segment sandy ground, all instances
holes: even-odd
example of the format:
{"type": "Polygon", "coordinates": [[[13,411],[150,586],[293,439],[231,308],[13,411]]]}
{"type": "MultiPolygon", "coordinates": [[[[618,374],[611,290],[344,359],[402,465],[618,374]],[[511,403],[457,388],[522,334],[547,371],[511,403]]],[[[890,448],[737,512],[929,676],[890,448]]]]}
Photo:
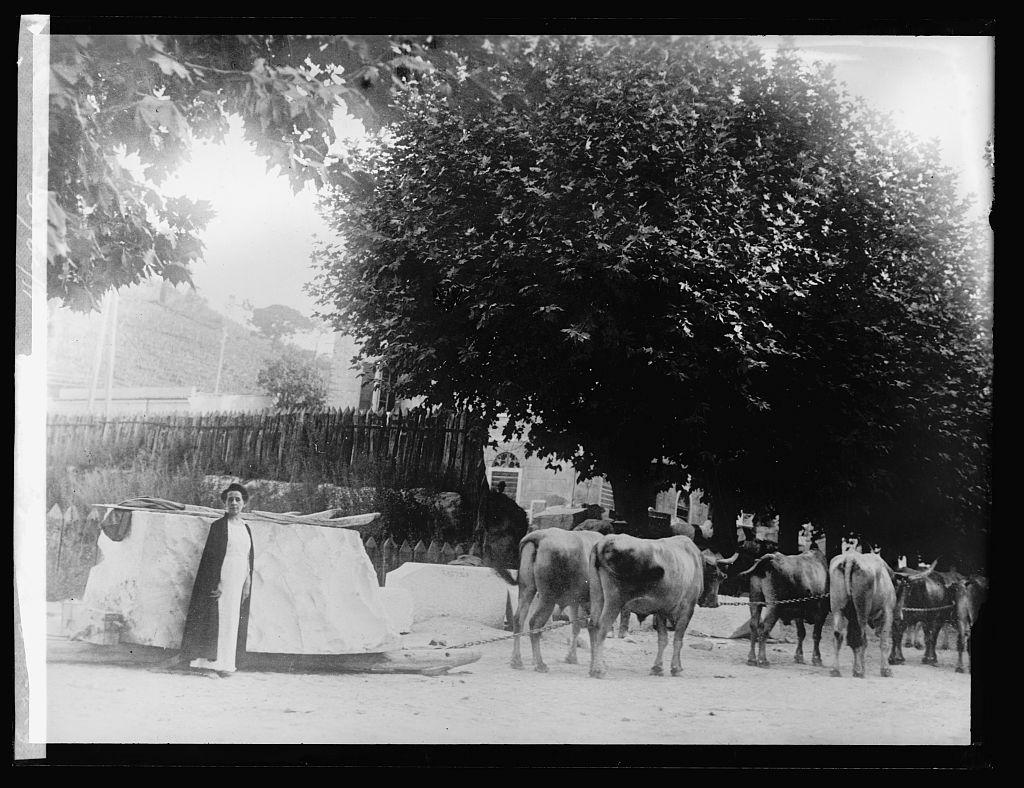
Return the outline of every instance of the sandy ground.
{"type": "MultiPolygon", "coordinates": [[[[226,679],[151,671],[146,666],[49,662],[48,667],[48,740],[53,743],[115,743],[474,744],[478,743],[525,744],[925,744],[964,745],[970,743],[970,675],[954,673],[956,651],[939,651],[939,668],[919,664],[922,652],[906,648],[907,664],[894,667],[894,678],[880,678],[877,640],[869,645],[866,679],[851,678],[852,653],[845,645],[840,660],[843,678],[827,675],[835,649],[828,630],[821,641],[826,667],[810,666],[810,638],[805,646],[808,664],[793,663],[794,644],[782,641],[768,644],[769,669],[746,665],[749,642],[687,633],[682,650],[683,676],[668,677],[668,649],[663,677],[649,675],[657,634],[634,623],[627,639],[609,637],[607,646],[608,676],[600,680],[587,677],[589,653],[585,631],[580,637],[579,665],[563,663],[569,636],[567,626],[545,633],[542,649],[551,672],[534,672],[527,639],[523,641],[526,670],[510,669],[511,639],[472,647],[482,658],[442,676],[250,672],[241,671],[226,679]]],[[[433,639],[451,646],[506,633],[470,622],[444,617],[418,623],[403,639],[407,648],[424,647],[433,639]]],[[[722,608],[722,615],[743,616],[738,608],[722,608]]],[[[772,635],[784,639],[791,630],[779,627],[772,635]]]]}

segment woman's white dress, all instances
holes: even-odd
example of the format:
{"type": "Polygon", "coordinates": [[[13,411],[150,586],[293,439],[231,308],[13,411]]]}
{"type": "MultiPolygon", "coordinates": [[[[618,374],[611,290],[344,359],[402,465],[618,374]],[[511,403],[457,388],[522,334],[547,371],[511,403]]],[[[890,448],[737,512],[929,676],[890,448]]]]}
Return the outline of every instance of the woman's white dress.
{"type": "Polygon", "coordinates": [[[240,519],[227,522],[228,536],[226,549],[220,575],[221,594],[218,600],[218,640],[217,659],[213,661],[202,658],[192,659],[191,667],[227,672],[235,672],[237,640],[243,590],[249,577],[249,559],[251,540],[245,522],[240,519]]]}

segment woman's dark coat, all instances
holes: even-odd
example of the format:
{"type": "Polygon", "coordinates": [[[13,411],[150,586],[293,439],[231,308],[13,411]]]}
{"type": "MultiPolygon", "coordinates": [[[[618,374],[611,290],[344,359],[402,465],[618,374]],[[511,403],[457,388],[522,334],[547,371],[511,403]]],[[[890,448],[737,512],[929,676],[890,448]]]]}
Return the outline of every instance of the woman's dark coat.
{"type": "MultiPolygon", "coordinates": [[[[211,524],[195,580],[183,634],[180,658],[190,660],[197,658],[215,660],[217,656],[219,617],[218,598],[210,597],[220,581],[220,571],[226,552],[228,533],[226,517],[222,517],[211,524]]],[[[236,651],[236,661],[245,651],[246,633],[249,614],[249,597],[244,597],[241,602],[240,621],[236,651]]],[[[251,530],[246,522],[246,529],[250,536],[249,573],[251,579],[254,557],[252,543],[251,530]]]]}

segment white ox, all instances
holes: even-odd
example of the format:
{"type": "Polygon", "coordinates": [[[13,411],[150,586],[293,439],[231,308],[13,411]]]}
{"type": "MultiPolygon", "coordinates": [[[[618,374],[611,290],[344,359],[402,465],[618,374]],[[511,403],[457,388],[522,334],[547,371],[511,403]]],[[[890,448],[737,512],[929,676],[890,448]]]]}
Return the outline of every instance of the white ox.
{"type": "Polygon", "coordinates": [[[578,663],[576,642],[581,626],[581,610],[589,614],[590,596],[588,586],[591,549],[602,538],[599,532],[586,530],[572,531],[555,528],[545,528],[527,534],[520,542],[520,561],[518,575],[518,606],[513,624],[514,638],[511,666],[518,669],[523,667],[520,649],[520,635],[525,630],[529,630],[535,671],[548,672],[540,651],[541,633],[531,631],[544,627],[556,605],[567,611],[572,628],[569,650],[564,661],[571,664],[578,663]]]}
{"type": "Polygon", "coordinates": [[[602,537],[593,547],[591,564],[590,603],[591,676],[598,678],[605,676],[604,641],[616,618],[625,607],[639,614],[655,614],[655,623],[658,633],[658,651],[650,673],[661,676],[663,655],[668,641],[667,622],[672,621],[675,628],[670,674],[677,677],[681,672],[680,651],[684,634],[704,586],[703,557],[693,540],[685,536],[675,536],[658,539],[642,539],[622,534],[610,534],[602,537]]]}

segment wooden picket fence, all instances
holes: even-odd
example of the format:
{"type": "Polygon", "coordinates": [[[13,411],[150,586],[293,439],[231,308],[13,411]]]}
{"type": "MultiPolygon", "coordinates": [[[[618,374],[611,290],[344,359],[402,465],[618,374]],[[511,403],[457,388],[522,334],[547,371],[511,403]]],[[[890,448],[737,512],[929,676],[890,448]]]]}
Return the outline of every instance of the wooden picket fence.
{"type": "MultiPolygon", "coordinates": [[[[101,515],[98,509],[91,509],[84,516],[74,505],[63,511],[55,504],[47,513],[47,598],[51,601],[82,598],[90,569],[96,564],[101,515]]],[[[421,540],[414,545],[406,539],[399,546],[389,535],[379,544],[372,534],[364,534],[364,546],[374,568],[379,584],[383,586],[387,573],[410,561],[421,563],[446,563],[461,555],[480,556],[480,545],[461,543],[454,545],[434,539],[427,545],[421,540]]]]}
{"type": "Polygon", "coordinates": [[[352,486],[360,474],[367,485],[381,480],[368,477],[385,473],[387,486],[418,486],[441,485],[443,489],[468,490],[478,485],[486,430],[472,424],[466,413],[434,412],[418,409],[402,414],[360,411],[349,408],[313,412],[128,415],[106,419],[98,415],[50,414],[47,419],[47,451],[50,458],[60,457],[68,465],[90,462],[110,466],[127,465],[140,456],[162,457],[173,464],[187,462],[202,473],[288,481],[299,475],[352,486]]]}
{"type": "Polygon", "coordinates": [[[431,540],[429,546],[420,540],[414,545],[406,539],[399,545],[389,535],[379,544],[373,535],[365,535],[364,540],[364,547],[376,572],[379,585],[385,585],[386,575],[408,562],[422,563],[445,564],[462,555],[469,555],[479,557],[481,553],[479,545],[475,542],[470,544],[460,543],[453,545],[447,542],[441,543],[436,539],[431,540]]]}

